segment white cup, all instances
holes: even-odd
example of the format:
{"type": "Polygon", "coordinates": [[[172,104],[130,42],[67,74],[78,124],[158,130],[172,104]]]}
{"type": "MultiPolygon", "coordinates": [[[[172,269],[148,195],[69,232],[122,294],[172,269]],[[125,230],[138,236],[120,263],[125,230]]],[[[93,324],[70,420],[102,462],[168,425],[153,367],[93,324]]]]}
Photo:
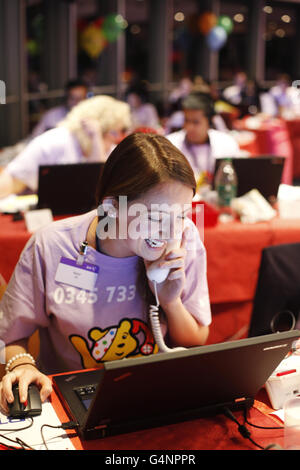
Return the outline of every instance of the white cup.
{"type": "Polygon", "coordinates": [[[284,404],[284,450],[300,450],[300,397],[294,397],[294,398],[287,400],[284,404]]]}

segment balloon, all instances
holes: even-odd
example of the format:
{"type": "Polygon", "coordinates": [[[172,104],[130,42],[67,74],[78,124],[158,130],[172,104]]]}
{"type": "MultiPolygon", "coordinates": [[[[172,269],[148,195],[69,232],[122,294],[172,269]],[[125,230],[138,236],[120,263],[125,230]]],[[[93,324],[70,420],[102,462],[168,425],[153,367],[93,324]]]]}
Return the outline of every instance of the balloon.
{"type": "Polygon", "coordinates": [[[126,27],[126,23],[124,19],[121,15],[111,14],[104,18],[104,20],[102,26],[103,33],[106,38],[109,42],[113,42],[116,41],[125,28],[126,27]]]}
{"type": "Polygon", "coordinates": [[[208,46],[211,50],[216,51],[220,49],[225,43],[227,38],[227,34],[225,30],[220,26],[215,26],[206,37],[206,41],[208,46]]]}
{"type": "Polygon", "coordinates": [[[201,33],[205,35],[208,34],[217,23],[217,17],[214,13],[210,12],[203,12],[205,13],[201,14],[198,20],[198,27],[201,33]]]}
{"type": "Polygon", "coordinates": [[[98,58],[101,53],[107,44],[107,41],[101,29],[97,27],[93,24],[88,25],[80,35],[80,46],[90,57],[94,59],[98,58]]]}
{"type": "Polygon", "coordinates": [[[232,32],[233,28],[233,22],[230,17],[225,15],[221,15],[218,19],[217,25],[221,26],[225,30],[227,34],[230,34],[232,32]]]}

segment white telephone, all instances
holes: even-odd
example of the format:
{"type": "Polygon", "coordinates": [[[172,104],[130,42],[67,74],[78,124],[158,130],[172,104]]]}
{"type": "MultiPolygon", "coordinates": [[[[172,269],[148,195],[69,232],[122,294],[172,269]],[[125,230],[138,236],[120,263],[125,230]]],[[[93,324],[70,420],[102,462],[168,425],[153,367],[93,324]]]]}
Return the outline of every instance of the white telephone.
{"type": "Polygon", "coordinates": [[[172,352],[187,349],[182,347],[170,348],[165,344],[163,336],[161,330],[159,318],[159,301],[157,291],[157,284],[163,282],[167,279],[170,269],[166,268],[150,267],[147,271],[147,276],[149,280],[153,282],[154,286],[155,295],[156,301],[156,305],[150,305],[150,313],[149,311],[151,325],[153,334],[156,342],[161,352],[172,352]]]}
{"type": "Polygon", "coordinates": [[[165,281],[169,273],[170,269],[168,268],[164,268],[150,267],[147,271],[147,276],[150,281],[158,283],[161,283],[165,281]]]}

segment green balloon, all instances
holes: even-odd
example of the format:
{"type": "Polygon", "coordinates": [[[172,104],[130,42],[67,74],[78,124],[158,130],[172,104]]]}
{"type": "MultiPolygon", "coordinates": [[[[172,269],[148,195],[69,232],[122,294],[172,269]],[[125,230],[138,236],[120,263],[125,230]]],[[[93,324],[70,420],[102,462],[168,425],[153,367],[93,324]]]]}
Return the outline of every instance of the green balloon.
{"type": "Polygon", "coordinates": [[[230,17],[229,17],[225,15],[221,15],[218,19],[218,20],[217,24],[222,27],[227,32],[225,33],[229,34],[232,32],[233,28],[233,22],[230,17]]]}
{"type": "Polygon", "coordinates": [[[102,26],[102,30],[104,35],[107,40],[107,41],[112,42],[116,41],[125,28],[125,21],[124,19],[121,15],[111,14],[107,16],[106,16],[103,22],[102,26]]]}

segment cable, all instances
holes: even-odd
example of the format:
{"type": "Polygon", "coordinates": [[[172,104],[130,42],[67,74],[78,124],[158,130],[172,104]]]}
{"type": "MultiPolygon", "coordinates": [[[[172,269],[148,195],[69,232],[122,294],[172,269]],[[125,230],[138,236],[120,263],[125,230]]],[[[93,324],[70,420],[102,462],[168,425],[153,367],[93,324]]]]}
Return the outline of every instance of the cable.
{"type": "Polygon", "coordinates": [[[6,447],[13,448],[10,450],[18,450],[22,449],[25,450],[29,449],[32,450],[36,450],[26,443],[21,439],[17,437],[16,439],[12,439],[2,434],[0,434],[0,437],[5,439],[11,442],[19,444],[22,447],[17,448],[12,446],[8,446],[4,443],[1,443],[1,445],[3,445],[6,447]]]}
{"type": "Polygon", "coordinates": [[[247,429],[245,425],[240,424],[239,422],[234,416],[228,408],[224,407],[223,410],[223,412],[227,418],[228,417],[231,420],[237,424],[239,433],[246,439],[248,439],[251,443],[257,447],[262,450],[264,450],[266,449],[254,441],[251,437],[251,432],[247,429]]]}
{"type": "Polygon", "coordinates": [[[150,305],[149,313],[151,326],[154,338],[161,352],[171,352],[184,350],[187,348],[179,347],[173,348],[169,348],[165,343],[161,330],[159,319],[159,306],[160,306],[158,298],[157,289],[157,284],[155,280],[153,280],[154,288],[155,293],[156,305],[150,305]]]}
{"type": "Polygon", "coordinates": [[[62,424],[57,426],[46,424],[44,424],[42,425],[40,430],[43,443],[46,449],[49,450],[44,436],[43,429],[44,427],[48,427],[56,429],[75,429],[78,427],[78,423],[77,423],[73,421],[68,421],[70,422],[62,423],[62,424]]]}
{"type": "Polygon", "coordinates": [[[33,419],[32,417],[28,418],[32,421],[28,424],[28,426],[17,428],[13,428],[7,429],[0,427],[0,431],[3,432],[3,431],[6,432],[12,431],[13,432],[24,430],[30,428],[33,424],[33,419]]]}
{"type": "MultiPolygon", "coordinates": [[[[11,450],[21,450],[21,449],[25,450],[30,449],[30,450],[34,450],[31,446],[26,443],[21,439],[17,437],[16,439],[12,439],[0,433],[0,437],[5,439],[9,441],[20,445],[22,447],[18,447],[10,446],[8,445],[3,442],[0,442],[0,444],[11,450]]],[[[30,417],[30,422],[27,426],[18,428],[0,428],[1,432],[15,432],[23,430],[30,428],[33,424],[33,419],[34,418],[30,417]]]]}
{"type": "Polygon", "coordinates": [[[253,427],[260,429],[284,429],[284,427],[282,426],[278,426],[268,427],[256,425],[248,421],[247,416],[247,411],[248,410],[244,409],[244,419],[247,424],[253,427]]]}

